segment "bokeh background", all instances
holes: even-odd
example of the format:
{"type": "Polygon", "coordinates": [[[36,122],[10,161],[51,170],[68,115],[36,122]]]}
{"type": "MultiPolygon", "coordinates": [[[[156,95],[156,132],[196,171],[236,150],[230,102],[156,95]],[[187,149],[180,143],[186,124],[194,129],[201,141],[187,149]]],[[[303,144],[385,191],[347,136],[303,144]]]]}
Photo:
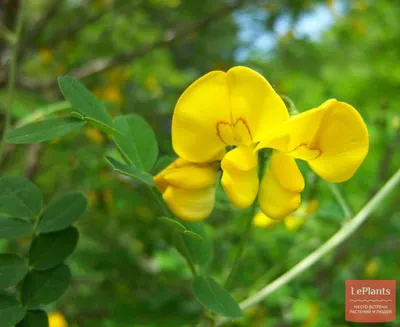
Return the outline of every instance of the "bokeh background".
{"type": "MultiPolygon", "coordinates": [[[[29,1],[19,58],[19,70],[12,114],[13,124],[39,118],[47,111],[60,116],[67,107],[58,90],[56,77],[65,74],[79,77],[98,98],[104,100],[112,115],[134,113],[142,114],[155,130],[162,154],[173,155],[170,134],[171,116],[178,97],[189,84],[204,73],[216,69],[226,70],[235,65],[249,66],[264,75],[279,93],[290,97],[300,112],[312,108],[333,97],[349,103],[358,109],[368,125],[371,145],[369,155],[353,179],[339,186],[354,214],[400,166],[400,5],[394,0],[268,0],[35,0],[29,1]]],[[[90,127],[52,142],[22,146],[8,146],[6,156],[0,164],[2,173],[24,174],[35,182],[48,200],[66,191],[81,189],[90,199],[90,208],[78,224],[81,236],[77,251],[69,260],[74,277],[71,286],[59,302],[47,309],[65,316],[66,322],[54,313],[52,327],[78,327],[194,326],[203,310],[191,293],[190,272],[177,251],[168,245],[166,231],[157,219],[160,213],[141,187],[113,173],[103,159],[105,154],[114,150],[104,135],[90,127]]],[[[344,280],[349,279],[396,279],[400,274],[400,233],[399,189],[397,189],[370,218],[355,235],[309,270],[265,299],[261,304],[246,311],[246,318],[230,326],[278,327],[295,326],[305,327],[354,326],[344,320],[344,280]]],[[[301,209],[279,224],[272,224],[264,217],[256,216],[252,239],[246,250],[234,283],[233,295],[240,301],[290,268],[332,236],[348,218],[335,200],[327,183],[318,180],[304,164],[302,170],[308,179],[301,209]]],[[[217,280],[223,281],[229,271],[244,224],[246,212],[235,210],[219,188],[216,208],[207,221],[214,243],[214,258],[208,268],[217,280]]],[[[2,38],[0,42],[0,110],[4,109],[6,76],[9,56],[5,30],[13,28],[19,0],[2,0],[0,4],[2,38]]],[[[28,241],[19,239],[13,242],[0,241],[0,249],[27,251],[28,241]]],[[[398,321],[381,326],[400,326],[398,321]]]]}

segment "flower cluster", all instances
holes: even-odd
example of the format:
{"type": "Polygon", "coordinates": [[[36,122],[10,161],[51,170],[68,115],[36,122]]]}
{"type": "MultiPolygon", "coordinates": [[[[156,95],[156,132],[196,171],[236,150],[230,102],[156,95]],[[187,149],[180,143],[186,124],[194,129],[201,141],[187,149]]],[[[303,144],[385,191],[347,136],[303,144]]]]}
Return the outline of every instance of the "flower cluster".
{"type": "Polygon", "coordinates": [[[222,170],[221,183],[231,203],[238,208],[248,208],[258,198],[260,207],[263,213],[273,219],[281,219],[293,212],[300,206],[300,194],[304,188],[304,179],[296,163],[296,159],[306,161],[314,172],[324,179],[331,182],[343,182],[353,176],[367,154],[369,143],[368,133],[365,123],[357,111],[349,104],[332,99],[325,102],[318,107],[290,117],[285,104],[266,79],[256,72],[248,68],[239,66],[226,71],[213,71],[203,76],[189,86],[181,96],[175,108],[172,123],[172,139],[173,147],[179,158],[155,177],[156,185],[170,209],[180,218],[193,221],[206,218],[212,211],[215,199],[215,186],[217,182],[219,166],[222,170]],[[260,182],[258,171],[258,151],[265,148],[273,149],[266,171],[260,182]]]}

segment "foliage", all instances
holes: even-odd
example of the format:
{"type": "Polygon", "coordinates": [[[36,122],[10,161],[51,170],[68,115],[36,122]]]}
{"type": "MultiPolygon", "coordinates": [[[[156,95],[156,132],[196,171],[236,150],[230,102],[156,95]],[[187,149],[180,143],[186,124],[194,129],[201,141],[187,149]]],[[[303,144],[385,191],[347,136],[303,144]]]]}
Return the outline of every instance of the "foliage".
{"type": "MultiPolygon", "coordinates": [[[[209,293],[193,294],[191,272],[182,254],[190,256],[199,272],[198,283],[222,285],[228,274],[249,212],[233,209],[219,184],[216,207],[206,222],[193,225],[178,221],[158,206],[150,192],[155,174],[175,158],[170,139],[171,113],[182,91],[196,78],[213,69],[225,70],[237,64],[249,66],[264,75],[280,94],[289,96],[300,112],[317,106],[330,96],[351,103],[360,112],[367,124],[371,140],[369,155],[353,179],[338,186],[351,211],[356,213],[399,167],[400,116],[398,111],[400,66],[399,62],[400,10],[392,1],[243,1],[234,11],[218,14],[219,10],[234,5],[235,1],[212,0],[198,1],[168,0],[137,1],[109,0],[60,1],[52,13],[53,0],[28,1],[19,53],[17,83],[11,106],[12,127],[6,135],[8,141],[19,145],[9,147],[1,160],[0,199],[0,285],[4,291],[0,296],[0,326],[40,326],[44,312],[59,311],[64,313],[71,327],[168,326],[189,326],[199,322],[203,314],[202,303],[215,312],[235,316],[238,312],[220,312],[209,293]],[[330,13],[333,23],[316,38],[299,33],[299,20],[320,24],[321,17],[309,15],[322,8],[330,13]],[[275,43],[268,51],[257,42],[259,35],[271,37],[275,43]],[[86,208],[83,192],[89,201],[85,219],[76,221],[86,208]],[[242,21],[250,22],[251,35],[246,35],[242,21]],[[37,286],[48,281],[51,292],[43,291],[37,286]],[[15,175],[26,175],[33,183],[15,175]],[[281,32],[285,21],[289,28],[281,32]]],[[[350,279],[393,279],[400,274],[397,255],[400,226],[396,200],[399,196],[398,187],[361,228],[344,244],[294,280],[270,295],[259,304],[243,311],[243,318],[231,322],[232,326],[299,326],[303,327],[353,325],[344,321],[344,281],[350,279]]],[[[255,225],[232,285],[228,298],[239,302],[284,273],[333,235],[348,219],[336,201],[328,184],[320,180],[305,165],[300,167],[307,184],[303,199],[305,207],[283,223],[261,227],[255,225]],[[318,202],[317,210],[307,211],[307,203],[318,202]]],[[[5,26],[12,32],[17,1],[2,6],[5,26]]],[[[2,73],[0,95],[1,112],[7,107],[6,75],[2,73]]],[[[1,40],[0,52],[8,54],[7,42],[1,40]]],[[[397,326],[399,321],[384,324],[397,326]]]]}

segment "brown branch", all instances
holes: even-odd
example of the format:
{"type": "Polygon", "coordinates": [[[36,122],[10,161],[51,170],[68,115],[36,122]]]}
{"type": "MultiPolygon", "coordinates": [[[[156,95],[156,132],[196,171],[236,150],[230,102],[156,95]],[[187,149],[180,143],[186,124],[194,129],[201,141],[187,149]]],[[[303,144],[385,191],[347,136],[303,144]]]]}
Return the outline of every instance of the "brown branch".
{"type": "Polygon", "coordinates": [[[27,178],[32,180],[38,171],[39,170],[40,162],[40,156],[43,148],[41,143],[34,143],[36,144],[31,144],[28,148],[26,155],[26,160],[24,174],[27,178]]]}
{"type": "MultiPolygon", "coordinates": [[[[207,17],[199,20],[188,26],[167,31],[161,39],[149,44],[145,44],[137,48],[115,55],[117,56],[112,57],[96,59],[66,74],[81,79],[97,74],[101,73],[114,66],[126,63],[134,59],[140,58],[154,50],[165,47],[179,40],[183,39],[192,33],[200,30],[208,26],[231,13],[245,4],[246,0],[238,0],[235,4],[222,7],[207,17]]],[[[40,89],[52,87],[57,85],[57,82],[53,80],[44,82],[37,84],[37,81],[26,79],[25,78],[22,86],[32,89],[40,89]]]]}
{"type": "Polygon", "coordinates": [[[184,38],[192,33],[202,29],[214,22],[224,17],[243,5],[244,1],[240,0],[235,4],[230,6],[226,6],[217,10],[207,18],[200,20],[185,28],[177,29],[174,31],[168,31],[164,34],[163,38],[153,43],[141,46],[136,49],[121,53],[114,57],[99,59],[93,61],[71,72],[70,75],[79,78],[83,78],[100,73],[116,65],[125,63],[137,58],[145,55],[156,49],[164,47],[174,42],[184,38]]]}
{"type": "MultiPolygon", "coordinates": [[[[54,48],[60,43],[65,40],[70,39],[74,37],[82,30],[87,26],[96,22],[106,15],[110,13],[110,8],[103,11],[90,16],[85,20],[80,19],[69,25],[63,30],[60,33],[52,35],[49,39],[45,41],[49,48],[54,48]]],[[[131,7],[132,3],[126,3],[121,1],[112,7],[113,10],[117,9],[118,10],[124,9],[124,12],[127,12],[126,7],[131,7]]],[[[139,3],[135,3],[133,8],[137,8],[139,3]]]]}
{"type": "Polygon", "coordinates": [[[19,55],[17,60],[21,60],[25,55],[28,49],[28,47],[36,42],[38,37],[42,32],[43,30],[48,24],[60,8],[63,0],[55,0],[49,7],[43,16],[34,26],[29,33],[26,34],[21,43],[21,47],[19,55]]]}

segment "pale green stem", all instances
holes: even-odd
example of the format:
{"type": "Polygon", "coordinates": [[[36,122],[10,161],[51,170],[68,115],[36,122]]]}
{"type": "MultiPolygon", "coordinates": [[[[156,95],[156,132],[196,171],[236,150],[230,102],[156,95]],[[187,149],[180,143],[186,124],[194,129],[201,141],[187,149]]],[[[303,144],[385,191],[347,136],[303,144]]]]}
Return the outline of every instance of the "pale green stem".
{"type": "Polygon", "coordinates": [[[345,215],[345,219],[349,219],[353,216],[350,208],[340,189],[337,184],[332,183],[328,183],[328,185],[334,196],[336,200],[342,209],[345,215]]]}
{"type": "MultiPolygon", "coordinates": [[[[292,268],[275,280],[257,292],[252,296],[240,303],[240,307],[244,310],[261,302],[268,296],[291,281],[321,259],[325,255],[337,247],[353,234],[368,217],[381,203],[395,188],[400,182],[400,168],[364,207],[355,215],[353,219],[348,222],[337,232],[321,246],[305,258],[292,268]]],[[[218,321],[217,326],[221,326],[230,319],[223,318],[218,321]]]]}
{"type": "Polygon", "coordinates": [[[8,87],[7,102],[5,108],[5,121],[1,140],[0,149],[0,162],[4,154],[5,149],[5,136],[9,128],[11,120],[12,104],[13,97],[16,81],[17,64],[18,56],[18,49],[20,41],[23,24],[24,12],[24,0],[21,0],[16,25],[15,37],[15,41],[12,45],[11,57],[10,66],[8,72],[8,87]]]}
{"type": "MultiPolygon", "coordinates": [[[[186,245],[183,240],[182,235],[178,232],[174,231],[178,245],[182,249],[181,253],[188,265],[193,275],[193,276],[197,276],[197,271],[195,266],[190,256],[186,245]]],[[[149,192],[152,196],[156,202],[160,209],[166,217],[170,217],[171,214],[164,204],[159,198],[153,188],[147,185],[146,185],[149,192]]],[[[120,153],[124,160],[128,165],[132,165],[131,161],[126,154],[120,147],[115,140],[111,136],[111,140],[120,153]]]]}
{"type": "Polygon", "coordinates": [[[280,95],[281,98],[284,102],[290,114],[291,115],[295,115],[299,113],[294,103],[288,96],[284,95],[280,95]]]}
{"type": "Polygon", "coordinates": [[[66,101],[62,101],[62,102],[55,103],[36,110],[30,114],[18,121],[18,122],[15,127],[17,128],[30,123],[54,113],[58,112],[71,108],[71,104],[70,103],[66,101]]]}
{"type": "Polygon", "coordinates": [[[0,36],[5,40],[12,45],[15,44],[16,40],[16,37],[13,32],[12,32],[5,26],[3,22],[0,21],[0,36]]]}
{"type": "MultiPolygon", "coordinates": [[[[250,213],[247,219],[246,226],[241,238],[234,262],[230,272],[224,285],[226,289],[229,289],[238,268],[240,260],[244,251],[245,246],[248,241],[250,237],[251,233],[252,222],[255,214],[258,202],[258,198],[256,198],[252,205],[250,213]]],[[[262,155],[259,155],[259,172],[258,170],[259,179],[261,180],[262,175],[264,167],[266,162],[266,158],[262,155]]]]}
{"type": "MultiPolygon", "coordinates": [[[[193,276],[197,276],[197,271],[195,266],[189,254],[188,249],[186,245],[183,240],[181,233],[174,231],[174,233],[177,239],[178,245],[181,249],[182,251],[182,255],[185,259],[193,275],[193,276]]],[[[148,189],[151,194],[157,203],[160,209],[166,217],[170,217],[171,215],[169,211],[165,206],[159,199],[157,195],[152,187],[148,186],[148,189]]]]}

